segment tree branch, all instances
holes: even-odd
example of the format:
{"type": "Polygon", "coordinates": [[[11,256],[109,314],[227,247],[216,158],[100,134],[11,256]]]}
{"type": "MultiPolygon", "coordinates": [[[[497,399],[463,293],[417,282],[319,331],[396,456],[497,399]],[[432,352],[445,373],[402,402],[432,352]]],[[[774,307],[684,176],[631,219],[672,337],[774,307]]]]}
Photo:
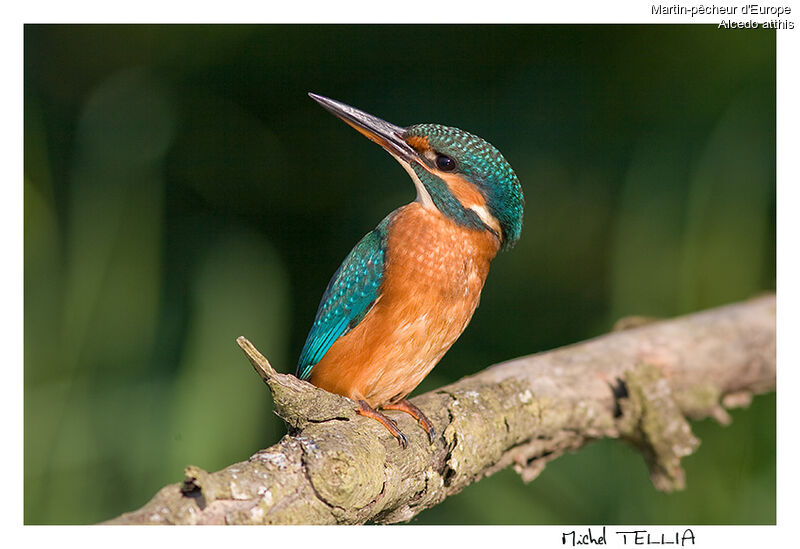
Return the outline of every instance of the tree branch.
{"type": "Polygon", "coordinates": [[[439,437],[430,445],[424,432],[407,414],[391,412],[410,441],[405,451],[378,422],[355,415],[353,402],[314,387],[290,375],[277,373],[245,337],[237,341],[273,394],[277,412],[288,424],[290,433],[276,444],[214,474],[190,465],[183,483],[165,486],[143,508],[112,519],[110,524],[261,524],[403,522],[478,480],[510,465],[528,482],[535,478],[548,462],[597,438],[622,438],[637,447],[647,461],[653,483],[660,491],[684,488],[684,475],[679,461],[699,446],[686,418],[713,417],[725,425],[731,421],[724,407],[748,405],[752,395],[775,390],[775,296],[767,296],[667,321],[654,322],[615,332],[581,343],[495,365],[479,373],[412,399],[434,423],[439,437]]]}

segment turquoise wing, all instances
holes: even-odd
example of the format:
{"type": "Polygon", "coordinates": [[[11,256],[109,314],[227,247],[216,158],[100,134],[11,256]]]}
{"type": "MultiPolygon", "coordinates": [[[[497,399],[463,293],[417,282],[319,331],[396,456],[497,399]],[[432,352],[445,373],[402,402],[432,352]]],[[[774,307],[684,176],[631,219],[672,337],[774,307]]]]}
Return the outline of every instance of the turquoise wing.
{"type": "Polygon", "coordinates": [[[313,324],[300,355],[296,375],[301,379],[308,379],[313,368],[322,358],[334,342],[357,326],[370,310],[378,298],[383,279],[385,251],[385,230],[388,218],[376,228],[366,235],[349,254],[331,279],[322,298],[313,324]]]}

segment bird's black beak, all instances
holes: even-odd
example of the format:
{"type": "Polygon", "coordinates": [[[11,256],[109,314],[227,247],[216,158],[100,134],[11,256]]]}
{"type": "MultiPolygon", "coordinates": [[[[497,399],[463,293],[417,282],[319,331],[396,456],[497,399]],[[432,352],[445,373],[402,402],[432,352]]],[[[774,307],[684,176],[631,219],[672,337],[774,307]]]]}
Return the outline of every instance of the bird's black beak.
{"type": "Polygon", "coordinates": [[[403,140],[402,136],[405,131],[403,127],[396,126],[386,121],[338,101],[312,93],[307,94],[327,110],[341,119],[371,140],[379,144],[397,159],[410,163],[417,155],[416,151],[403,140]]]}

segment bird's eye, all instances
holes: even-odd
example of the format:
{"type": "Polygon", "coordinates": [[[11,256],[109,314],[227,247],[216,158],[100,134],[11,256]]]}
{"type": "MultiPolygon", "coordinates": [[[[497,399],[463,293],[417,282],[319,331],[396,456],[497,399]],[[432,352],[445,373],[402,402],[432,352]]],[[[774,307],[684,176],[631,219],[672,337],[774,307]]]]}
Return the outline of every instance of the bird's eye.
{"type": "Polygon", "coordinates": [[[435,161],[436,166],[439,170],[446,171],[453,171],[456,166],[456,162],[450,157],[446,155],[441,154],[437,154],[435,161]]]}

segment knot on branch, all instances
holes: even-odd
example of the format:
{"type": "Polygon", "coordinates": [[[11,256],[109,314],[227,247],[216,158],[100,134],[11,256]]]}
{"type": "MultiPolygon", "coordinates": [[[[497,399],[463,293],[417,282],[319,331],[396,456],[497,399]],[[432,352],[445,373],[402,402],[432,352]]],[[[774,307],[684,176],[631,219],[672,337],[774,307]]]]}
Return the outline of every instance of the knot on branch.
{"type": "Polygon", "coordinates": [[[199,509],[203,509],[210,503],[214,501],[215,495],[212,483],[207,482],[209,476],[208,472],[196,466],[187,466],[184,471],[184,480],[181,486],[181,492],[187,497],[195,499],[199,509]]]}
{"type": "Polygon", "coordinates": [[[267,359],[244,337],[238,337],[237,342],[247,356],[253,367],[268,387],[273,397],[276,414],[284,420],[294,432],[301,430],[310,423],[317,423],[337,419],[354,419],[356,416],[354,404],[347,398],[320,389],[289,374],[281,374],[275,371],[267,359]]]}
{"type": "Polygon", "coordinates": [[[627,396],[618,400],[621,416],[617,421],[620,436],[633,444],[642,451],[649,468],[651,481],[657,489],[664,491],[682,490],[685,486],[685,474],[681,466],[681,458],[691,454],[699,445],[699,440],[693,435],[690,426],[681,409],[674,398],[668,382],[660,368],[651,364],[644,363],[625,373],[624,383],[627,389],[627,396]]]}
{"type": "Polygon", "coordinates": [[[334,509],[348,510],[350,516],[377,500],[383,489],[385,480],[384,463],[386,459],[386,449],[379,440],[351,424],[347,424],[336,430],[324,429],[320,426],[311,428],[304,432],[300,440],[303,450],[303,459],[309,480],[319,498],[334,509]]]}

